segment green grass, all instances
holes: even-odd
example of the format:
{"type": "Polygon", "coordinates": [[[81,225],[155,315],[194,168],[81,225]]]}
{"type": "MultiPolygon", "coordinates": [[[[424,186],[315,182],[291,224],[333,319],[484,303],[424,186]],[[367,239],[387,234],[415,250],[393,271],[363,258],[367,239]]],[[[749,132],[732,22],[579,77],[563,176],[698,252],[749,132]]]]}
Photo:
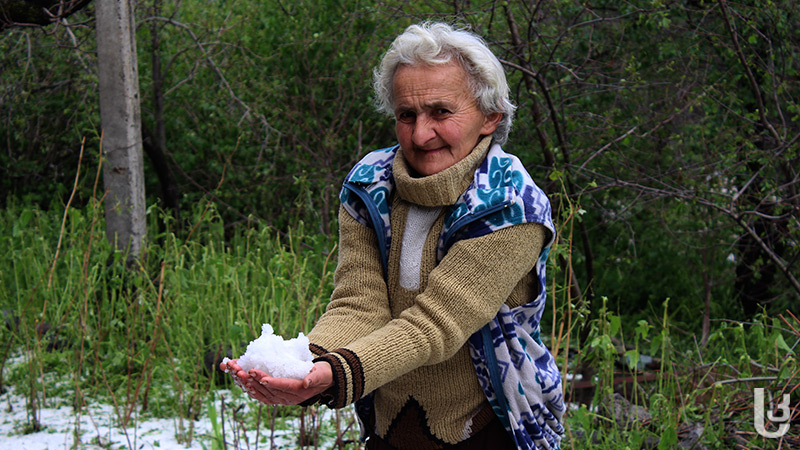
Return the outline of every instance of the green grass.
{"type": "MultiPolygon", "coordinates": [[[[262,323],[270,323],[285,337],[308,331],[324,309],[331,292],[336,256],[334,240],[308,231],[301,225],[283,234],[257,223],[226,229],[210,203],[197,210],[187,233],[163,228],[164,217],[153,207],[148,212],[149,231],[145,264],[138,270],[126,270],[123,259],[106,244],[102,209],[99,205],[47,211],[12,204],[0,213],[0,309],[6,312],[8,325],[0,328],[0,362],[3,366],[1,384],[12,386],[28,398],[29,431],[39,428],[37,409],[55,401],[76,404],[104,401],[114,405],[117,421],[122,427],[142,414],[174,418],[184,443],[201,438],[206,448],[238,448],[241,430],[259,428],[264,443],[269,443],[271,432],[302,422],[305,432],[297,434],[296,446],[312,448],[321,440],[339,448],[356,448],[357,427],[351,415],[335,416],[320,408],[254,406],[240,413],[236,405],[249,401],[235,389],[223,400],[218,387],[231,387],[204,374],[203,357],[215,345],[229,346],[237,355],[242,345],[257,336],[262,323]],[[206,414],[217,424],[212,436],[195,436],[190,418],[206,414]],[[339,446],[332,443],[346,431],[339,446]]],[[[555,280],[543,333],[565,374],[580,367],[593,385],[583,405],[568,412],[563,449],[603,449],[676,448],[694,432],[697,436],[695,448],[792,448],[800,444],[797,421],[800,377],[797,355],[800,324],[792,315],[762,316],[750,323],[716,320],[707,344],[701,347],[691,330],[680,330],[670,321],[669,304],[665,299],[662,318],[629,323],[625,315],[605,307],[593,316],[585,343],[577,339],[586,316],[568,295],[566,276],[555,267],[551,271],[555,280]],[[791,393],[795,424],[783,440],[760,438],[753,429],[753,390],[760,386],[775,394],[791,393]],[[613,407],[613,393],[623,393],[622,414],[613,407]],[[635,366],[649,356],[655,359],[649,368],[639,371],[635,366]]],[[[569,257],[569,241],[554,248],[554,254],[569,257]]]]}

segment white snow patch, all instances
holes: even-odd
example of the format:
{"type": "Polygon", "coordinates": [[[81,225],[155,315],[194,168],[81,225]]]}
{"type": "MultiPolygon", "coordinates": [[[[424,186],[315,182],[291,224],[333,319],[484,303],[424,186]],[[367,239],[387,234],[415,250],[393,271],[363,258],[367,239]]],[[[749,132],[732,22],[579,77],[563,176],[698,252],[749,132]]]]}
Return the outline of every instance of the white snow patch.
{"type": "MultiPolygon", "coordinates": [[[[104,449],[117,450],[206,450],[214,447],[213,440],[214,433],[212,423],[205,413],[196,421],[182,419],[183,430],[193,429],[191,444],[179,441],[180,425],[178,418],[156,418],[141,416],[134,417],[130,426],[123,429],[119,424],[112,405],[99,403],[93,403],[81,410],[79,415],[71,406],[47,406],[38,409],[38,420],[44,429],[38,432],[23,434],[30,417],[24,395],[15,392],[13,386],[0,396],[0,449],[45,450],[100,450],[104,449]]],[[[255,430],[238,428],[235,432],[231,417],[226,414],[225,423],[225,439],[229,450],[281,450],[296,449],[300,423],[299,419],[287,420],[281,428],[272,431],[263,423],[257,436],[255,430]]],[[[323,408],[316,418],[317,423],[332,423],[339,412],[323,408]]],[[[335,441],[329,438],[320,443],[319,449],[331,449],[335,447],[335,441]]],[[[240,414],[245,414],[249,408],[258,408],[257,402],[246,400],[240,414]]],[[[226,399],[234,397],[226,390],[218,390],[215,405],[219,408],[219,395],[224,395],[226,399]]],[[[354,410],[341,411],[343,418],[354,416],[354,410]]],[[[48,402],[53,405],[64,404],[63,400],[53,399],[48,402]]]]}
{"type": "MultiPolygon", "coordinates": [[[[24,396],[16,393],[12,387],[0,397],[0,447],[11,449],[40,450],[95,449],[107,448],[112,449],[179,449],[202,450],[204,442],[207,448],[209,441],[198,437],[210,434],[212,429],[211,423],[206,419],[194,422],[195,439],[190,446],[179,442],[176,437],[177,419],[133,418],[131,426],[123,429],[118,424],[117,417],[112,406],[107,404],[93,404],[78,411],[70,406],[45,406],[37,409],[38,423],[42,426],[42,430],[34,433],[23,434],[26,428],[30,428],[32,421],[24,396]]],[[[52,399],[48,402],[54,405],[62,402],[52,399]]],[[[184,424],[188,429],[190,421],[184,419],[184,424]]]]}
{"type": "Polygon", "coordinates": [[[248,344],[245,354],[240,357],[238,361],[239,366],[246,372],[252,369],[258,369],[276,378],[286,378],[303,379],[313,368],[313,355],[309,349],[309,340],[302,332],[295,338],[285,340],[280,336],[274,334],[272,326],[268,324],[262,324],[262,335],[248,344]]]}

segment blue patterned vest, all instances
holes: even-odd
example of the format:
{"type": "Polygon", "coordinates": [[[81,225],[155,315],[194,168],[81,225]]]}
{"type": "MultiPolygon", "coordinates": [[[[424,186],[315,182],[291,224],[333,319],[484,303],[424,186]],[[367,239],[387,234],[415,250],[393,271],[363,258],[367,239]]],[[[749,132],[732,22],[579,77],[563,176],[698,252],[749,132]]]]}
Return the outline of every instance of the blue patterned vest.
{"type": "MultiPolygon", "coordinates": [[[[542,224],[550,231],[551,240],[547,242],[533,270],[538,278],[538,294],[529,303],[512,309],[504,305],[493,320],[469,338],[470,352],[479,382],[490,404],[516,442],[519,449],[557,449],[563,432],[561,421],[564,409],[560,375],[553,358],[540,338],[540,322],[546,301],[546,260],[555,235],[549,200],[532,179],[517,157],[504,152],[499,145],[493,144],[484,160],[476,171],[469,187],[445,213],[444,225],[438,241],[437,260],[441,261],[454,242],[484,235],[509,226],[530,222],[542,224]]],[[[355,165],[346,178],[340,196],[343,207],[357,221],[375,229],[385,277],[387,273],[388,257],[392,237],[390,223],[390,197],[394,187],[391,164],[400,146],[395,146],[371,152],[355,165]]],[[[366,399],[358,407],[362,411],[370,399],[366,399]]]]}

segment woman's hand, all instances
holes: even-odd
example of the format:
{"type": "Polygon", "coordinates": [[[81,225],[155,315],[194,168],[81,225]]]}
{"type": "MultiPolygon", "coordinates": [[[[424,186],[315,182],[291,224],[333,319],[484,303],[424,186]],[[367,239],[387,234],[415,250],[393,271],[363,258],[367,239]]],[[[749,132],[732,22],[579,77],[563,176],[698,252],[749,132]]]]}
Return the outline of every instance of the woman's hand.
{"type": "Polygon", "coordinates": [[[317,362],[307,376],[302,380],[287,378],[275,378],[255,368],[245,373],[238,364],[236,360],[232,360],[221,366],[223,370],[227,370],[234,377],[234,383],[238,385],[254,399],[266,404],[295,405],[303,402],[325,391],[333,385],[333,377],[330,365],[325,362],[317,362]]]}
{"type": "Polygon", "coordinates": [[[220,362],[220,370],[230,374],[232,377],[235,384],[247,392],[247,384],[250,377],[238,364],[238,359],[233,359],[226,362],[220,362]]]}

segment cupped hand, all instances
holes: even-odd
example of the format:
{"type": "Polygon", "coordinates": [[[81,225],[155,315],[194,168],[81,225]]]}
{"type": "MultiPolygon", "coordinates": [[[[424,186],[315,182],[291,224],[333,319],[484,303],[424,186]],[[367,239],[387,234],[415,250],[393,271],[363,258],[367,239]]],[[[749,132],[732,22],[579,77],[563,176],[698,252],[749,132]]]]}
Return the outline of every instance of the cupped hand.
{"type": "Polygon", "coordinates": [[[225,362],[220,362],[220,370],[221,370],[231,375],[235,384],[247,392],[247,384],[250,377],[248,373],[243,370],[238,364],[238,359],[232,359],[225,362]]]}
{"type": "Polygon", "coordinates": [[[222,370],[226,370],[232,375],[235,384],[239,385],[250,397],[265,404],[294,405],[301,403],[325,391],[333,385],[333,377],[330,365],[326,362],[316,362],[307,376],[301,380],[290,378],[275,378],[258,369],[251,369],[248,373],[241,369],[236,360],[231,360],[225,365],[221,365],[222,370]]]}

